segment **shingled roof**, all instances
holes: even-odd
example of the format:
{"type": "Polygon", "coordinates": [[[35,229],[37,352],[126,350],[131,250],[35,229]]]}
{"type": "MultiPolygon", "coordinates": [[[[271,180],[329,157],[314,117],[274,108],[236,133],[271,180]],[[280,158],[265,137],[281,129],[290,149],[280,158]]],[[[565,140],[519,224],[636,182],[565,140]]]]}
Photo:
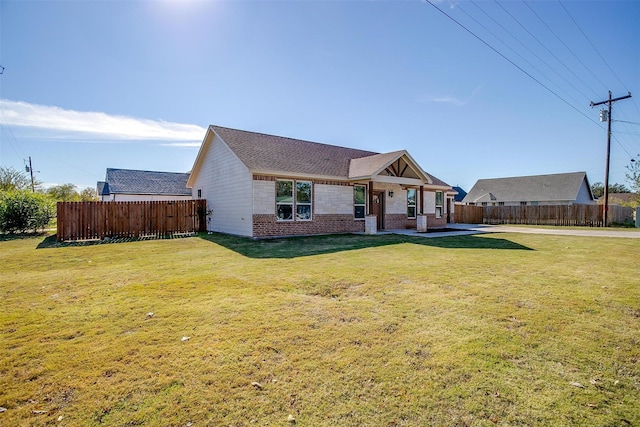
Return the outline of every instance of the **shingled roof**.
{"type": "Polygon", "coordinates": [[[186,185],[189,173],[162,172],[108,168],[106,174],[106,185],[110,194],[130,194],[186,196],[191,195],[191,191],[186,185]]]}
{"type": "MultiPolygon", "coordinates": [[[[374,152],[290,138],[211,125],[208,129],[219,136],[236,155],[248,169],[254,173],[276,173],[349,179],[373,173],[384,167],[384,161],[391,161],[404,154],[412,163],[416,163],[405,150],[382,154],[374,152]]],[[[448,187],[446,183],[428,174],[420,169],[417,174],[425,177],[427,182],[434,185],[448,187]]]]}
{"type": "Polygon", "coordinates": [[[216,126],[210,126],[232,150],[249,169],[255,172],[276,171],[321,176],[333,176],[348,177],[350,159],[365,157],[378,153],[283,137],[216,126]]]}
{"type": "Polygon", "coordinates": [[[576,200],[582,185],[586,179],[586,172],[567,173],[488,179],[479,179],[464,198],[462,203],[503,202],[521,202],[540,201],[548,202],[555,201],[560,202],[576,200]]]}

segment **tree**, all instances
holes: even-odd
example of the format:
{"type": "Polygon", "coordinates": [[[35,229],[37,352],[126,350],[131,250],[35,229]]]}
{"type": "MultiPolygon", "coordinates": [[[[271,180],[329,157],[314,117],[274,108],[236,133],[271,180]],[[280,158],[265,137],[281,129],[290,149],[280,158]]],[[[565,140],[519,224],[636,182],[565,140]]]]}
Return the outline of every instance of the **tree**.
{"type": "Polygon", "coordinates": [[[34,193],[29,190],[14,190],[0,193],[0,231],[13,233],[17,232],[36,231],[44,228],[55,215],[55,204],[47,195],[39,193],[34,193]]]}
{"type": "Polygon", "coordinates": [[[80,194],[76,191],[77,187],[73,184],[69,183],[54,186],[47,189],[47,194],[56,201],[65,202],[80,201],[80,194]]]}
{"type": "Polygon", "coordinates": [[[98,201],[98,198],[96,194],[96,189],[91,187],[86,187],[86,188],[82,190],[79,194],[80,198],[80,201],[98,201]]]}
{"type": "Polygon", "coordinates": [[[629,184],[631,188],[632,192],[640,194],[640,162],[636,161],[632,161],[629,165],[625,167],[630,171],[624,175],[629,184]]]}
{"type": "Polygon", "coordinates": [[[8,191],[29,189],[31,185],[31,181],[29,177],[23,172],[17,170],[11,167],[0,166],[0,192],[4,192],[8,191]]]}
{"type": "MultiPolygon", "coordinates": [[[[594,182],[591,187],[592,193],[595,198],[601,198],[604,194],[604,184],[601,182],[594,182]]],[[[609,186],[608,192],[609,194],[616,193],[630,193],[630,191],[625,185],[616,183],[609,186]]]]}

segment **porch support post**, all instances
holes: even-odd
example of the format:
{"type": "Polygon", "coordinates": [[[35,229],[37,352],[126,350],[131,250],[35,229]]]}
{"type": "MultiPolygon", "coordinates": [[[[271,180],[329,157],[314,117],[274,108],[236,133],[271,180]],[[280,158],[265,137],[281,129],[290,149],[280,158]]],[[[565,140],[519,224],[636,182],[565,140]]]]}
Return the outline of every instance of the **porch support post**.
{"type": "Polygon", "coordinates": [[[371,216],[371,212],[373,203],[373,181],[369,181],[368,190],[368,197],[369,201],[367,209],[367,214],[371,216]]]}
{"type": "Polygon", "coordinates": [[[420,186],[420,196],[419,200],[420,206],[418,215],[416,215],[416,232],[423,233],[427,231],[427,218],[424,214],[424,186],[420,186]]]}

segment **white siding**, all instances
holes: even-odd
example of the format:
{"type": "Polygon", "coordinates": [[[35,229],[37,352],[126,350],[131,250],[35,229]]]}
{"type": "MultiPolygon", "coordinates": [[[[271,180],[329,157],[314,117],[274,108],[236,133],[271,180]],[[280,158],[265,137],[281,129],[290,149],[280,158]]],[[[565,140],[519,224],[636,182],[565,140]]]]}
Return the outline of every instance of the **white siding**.
{"type": "MultiPolygon", "coordinates": [[[[435,214],[435,192],[433,191],[425,191],[424,194],[424,214],[435,214]]],[[[443,211],[447,208],[443,207],[443,211]]]]}
{"type": "Polygon", "coordinates": [[[253,214],[264,214],[275,215],[275,181],[253,181],[253,214]]]}
{"type": "Polygon", "coordinates": [[[192,192],[195,199],[200,188],[202,192],[202,198],[207,200],[207,208],[212,210],[211,220],[207,225],[208,231],[213,231],[245,236],[252,236],[252,175],[246,167],[221,139],[215,136],[204,156],[200,169],[193,183],[192,192]]]}
{"type": "Polygon", "coordinates": [[[575,202],[577,204],[595,204],[595,201],[591,198],[591,194],[587,185],[587,181],[583,180],[577,195],[575,202]]]}
{"type": "Polygon", "coordinates": [[[386,214],[407,214],[407,191],[397,186],[393,186],[386,190],[385,191],[386,195],[385,202],[385,210],[386,214]],[[388,193],[390,188],[393,192],[393,197],[389,197],[388,193]]]}
{"type": "Polygon", "coordinates": [[[354,211],[354,191],[352,186],[341,186],[320,184],[316,184],[314,187],[314,191],[313,195],[314,199],[314,213],[321,214],[349,214],[353,215],[354,211]]]}

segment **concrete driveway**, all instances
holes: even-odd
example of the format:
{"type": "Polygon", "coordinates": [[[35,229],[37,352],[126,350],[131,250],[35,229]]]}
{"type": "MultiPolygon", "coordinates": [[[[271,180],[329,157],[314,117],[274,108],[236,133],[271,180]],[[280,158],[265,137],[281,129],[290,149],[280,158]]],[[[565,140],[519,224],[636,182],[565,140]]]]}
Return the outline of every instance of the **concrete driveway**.
{"type": "Polygon", "coordinates": [[[479,234],[488,233],[516,233],[575,236],[598,237],[631,238],[640,238],[640,231],[633,229],[626,230],[624,229],[616,230],[585,227],[584,229],[572,229],[561,227],[548,228],[524,227],[517,227],[506,225],[464,224],[447,224],[448,229],[456,229],[460,231],[452,231],[421,233],[417,233],[416,230],[390,230],[391,233],[432,238],[450,236],[479,234]]]}

